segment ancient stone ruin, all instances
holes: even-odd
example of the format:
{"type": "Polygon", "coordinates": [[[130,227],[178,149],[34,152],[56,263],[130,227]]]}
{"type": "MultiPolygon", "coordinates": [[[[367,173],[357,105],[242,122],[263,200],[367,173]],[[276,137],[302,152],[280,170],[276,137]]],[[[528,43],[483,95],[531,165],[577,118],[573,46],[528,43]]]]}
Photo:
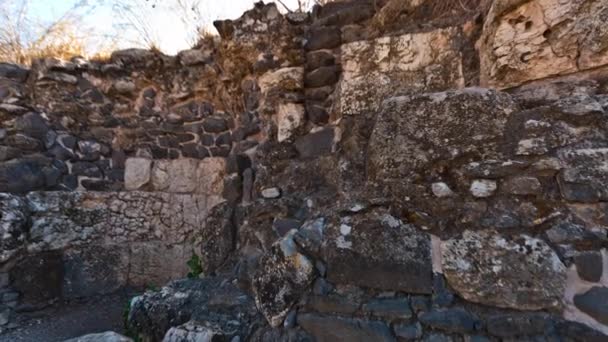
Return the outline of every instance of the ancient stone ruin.
{"type": "Polygon", "coordinates": [[[38,310],[58,301],[104,295],[129,287],[142,292],[129,302],[125,331],[96,335],[80,341],[547,341],[608,341],[608,2],[604,0],[461,0],[336,1],[307,13],[281,14],[275,5],[259,3],[239,19],[215,22],[222,39],[204,39],[198,46],[173,57],[138,49],[116,51],[108,61],[42,59],[28,69],[0,63],[0,324],[3,330],[14,328],[23,312],[38,310]]]}

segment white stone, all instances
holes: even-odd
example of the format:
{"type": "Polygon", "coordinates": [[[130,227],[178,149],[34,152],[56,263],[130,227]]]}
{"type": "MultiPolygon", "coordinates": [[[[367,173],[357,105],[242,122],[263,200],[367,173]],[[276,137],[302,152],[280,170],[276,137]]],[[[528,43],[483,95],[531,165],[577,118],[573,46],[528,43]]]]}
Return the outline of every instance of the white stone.
{"type": "Polygon", "coordinates": [[[221,196],[224,188],[224,178],[226,174],[226,162],[225,158],[217,157],[203,159],[198,165],[197,174],[197,193],[213,196],[221,196]]]}
{"type": "Polygon", "coordinates": [[[151,175],[152,160],[145,158],[134,157],[136,158],[128,158],[125,163],[125,188],[128,190],[137,190],[141,188],[145,185],[149,183],[151,175]]]}
{"type": "Polygon", "coordinates": [[[439,198],[449,197],[454,195],[453,191],[450,188],[446,183],[442,182],[437,182],[432,184],[431,188],[434,195],[439,198]]]}
{"type": "Polygon", "coordinates": [[[493,195],[497,188],[497,183],[492,180],[487,180],[481,179],[483,180],[476,180],[471,184],[470,191],[474,197],[482,198],[489,197],[493,195]]]}
{"type": "Polygon", "coordinates": [[[302,104],[288,103],[282,103],[278,105],[277,116],[277,124],[278,128],[277,139],[280,143],[291,138],[296,130],[304,123],[305,119],[305,109],[302,104]]]}
{"type": "Polygon", "coordinates": [[[352,229],[352,227],[348,225],[344,224],[341,224],[340,229],[340,231],[341,235],[346,236],[350,234],[352,229]]]}
{"type": "Polygon", "coordinates": [[[289,68],[284,68],[264,74],[259,78],[258,83],[262,94],[267,94],[270,90],[280,88],[280,89],[289,91],[302,89],[304,84],[304,67],[291,67],[289,68]]]}
{"type": "Polygon", "coordinates": [[[262,197],[266,199],[275,199],[280,197],[281,195],[280,189],[275,187],[271,188],[267,188],[262,190],[261,193],[262,197]]]}
{"type": "Polygon", "coordinates": [[[439,89],[460,88],[464,87],[464,79],[462,73],[462,58],[460,52],[454,48],[452,42],[457,39],[458,31],[452,27],[428,32],[407,34],[399,36],[383,37],[372,40],[365,40],[353,42],[342,45],[341,49],[342,53],[341,58],[343,70],[342,79],[339,89],[339,108],[342,115],[347,115],[376,110],[381,101],[398,89],[404,86],[417,89],[439,89]]]}

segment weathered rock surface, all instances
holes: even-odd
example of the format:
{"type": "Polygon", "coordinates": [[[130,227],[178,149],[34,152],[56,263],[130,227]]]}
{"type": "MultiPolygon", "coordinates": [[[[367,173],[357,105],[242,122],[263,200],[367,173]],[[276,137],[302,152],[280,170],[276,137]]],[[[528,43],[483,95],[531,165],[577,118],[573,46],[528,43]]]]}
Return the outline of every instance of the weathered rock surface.
{"type": "Polygon", "coordinates": [[[187,341],[200,341],[195,338],[223,339],[230,340],[236,337],[245,340],[253,331],[263,318],[258,314],[253,299],[246,295],[224,279],[208,277],[204,279],[182,280],[173,282],[163,288],[158,292],[150,292],[135,298],[131,301],[128,319],[129,327],[143,337],[157,341],[187,341]]]}
{"type": "Polygon", "coordinates": [[[277,327],[282,323],[284,318],[303,292],[312,284],[315,274],[314,264],[307,257],[298,251],[294,239],[296,230],[292,230],[290,233],[273,245],[269,253],[262,258],[258,270],[253,277],[253,289],[257,306],[267,319],[271,326],[277,327]]]}
{"type": "Polygon", "coordinates": [[[0,194],[0,264],[9,260],[23,248],[25,248],[28,231],[28,225],[29,209],[26,202],[21,197],[8,194],[0,194]]]}
{"type": "Polygon", "coordinates": [[[494,2],[485,22],[481,42],[481,84],[488,87],[505,88],[516,86],[529,81],[557,75],[563,75],[608,65],[608,47],[605,43],[608,32],[602,28],[607,9],[601,1],[576,1],[565,3],[555,0],[514,0],[516,1],[494,2]]]}
{"type": "Polygon", "coordinates": [[[430,293],[432,285],[432,274],[430,236],[417,230],[413,226],[405,224],[382,210],[351,217],[352,221],[347,221],[341,224],[350,227],[347,234],[341,234],[339,227],[335,227],[328,232],[329,236],[327,243],[323,247],[324,258],[327,263],[327,278],[332,282],[344,284],[350,284],[384,290],[392,290],[413,293],[430,293]]]}
{"type": "Polygon", "coordinates": [[[353,115],[376,110],[381,101],[403,87],[429,91],[435,91],[465,87],[462,72],[462,58],[460,53],[449,44],[457,35],[457,31],[453,27],[429,32],[408,34],[391,37],[384,37],[369,41],[363,40],[342,45],[343,74],[339,89],[340,95],[340,111],[342,115],[353,115]]]}
{"type": "Polygon", "coordinates": [[[416,172],[422,172],[427,167],[438,161],[452,160],[467,155],[474,155],[481,158],[498,159],[501,155],[500,143],[504,136],[504,130],[509,116],[518,108],[508,94],[482,89],[464,89],[466,90],[397,97],[389,99],[383,103],[370,140],[368,167],[371,178],[379,180],[406,179],[416,172]],[[405,117],[402,113],[409,113],[405,117]]]}
{"type": "Polygon", "coordinates": [[[488,305],[523,310],[533,310],[560,307],[566,284],[566,269],[556,254],[546,243],[541,240],[524,235],[510,237],[491,231],[465,231],[462,237],[446,241],[442,245],[443,271],[451,287],[466,300],[488,305]]]}

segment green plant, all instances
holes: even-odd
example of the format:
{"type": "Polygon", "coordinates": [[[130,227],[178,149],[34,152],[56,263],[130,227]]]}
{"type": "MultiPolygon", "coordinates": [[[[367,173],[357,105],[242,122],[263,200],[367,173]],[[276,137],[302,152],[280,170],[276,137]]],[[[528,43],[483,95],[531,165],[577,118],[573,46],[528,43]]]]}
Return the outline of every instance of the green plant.
{"type": "Polygon", "coordinates": [[[201,261],[200,257],[194,252],[192,252],[192,256],[191,257],[187,262],[187,266],[189,267],[190,271],[187,275],[187,277],[191,279],[196,278],[198,278],[203,272],[201,261]]]}

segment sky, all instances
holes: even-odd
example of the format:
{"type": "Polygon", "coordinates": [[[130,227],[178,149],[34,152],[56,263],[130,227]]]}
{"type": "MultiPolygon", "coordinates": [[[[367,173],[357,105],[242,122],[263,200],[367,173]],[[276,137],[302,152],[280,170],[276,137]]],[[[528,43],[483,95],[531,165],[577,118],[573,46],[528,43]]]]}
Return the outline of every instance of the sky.
{"type": "MultiPolygon", "coordinates": [[[[103,41],[107,36],[114,35],[120,37],[115,48],[123,48],[132,47],[143,44],[142,40],[135,31],[122,26],[118,27],[121,21],[112,9],[112,2],[117,0],[30,0],[30,15],[41,21],[48,22],[55,20],[79,3],[89,6],[87,11],[81,11],[83,21],[87,27],[88,31],[98,37],[96,41],[103,41]]],[[[161,50],[168,54],[175,54],[181,50],[187,49],[191,46],[192,40],[188,33],[193,31],[187,28],[173,11],[168,10],[169,6],[176,0],[125,0],[123,2],[142,3],[147,6],[151,1],[157,4],[155,8],[150,5],[143,9],[137,14],[137,18],[146,18],[149,25],[161,50]]],[[[210,29],[215,31],[212,27],[212,21],[219,19],[236,19],[245,11],[251,8],[257,0],[201,0],[201,11],[205,25],[210,29]]],[[[296,9],[297,0],[282,0],[288,7],[296,9]]]]}

